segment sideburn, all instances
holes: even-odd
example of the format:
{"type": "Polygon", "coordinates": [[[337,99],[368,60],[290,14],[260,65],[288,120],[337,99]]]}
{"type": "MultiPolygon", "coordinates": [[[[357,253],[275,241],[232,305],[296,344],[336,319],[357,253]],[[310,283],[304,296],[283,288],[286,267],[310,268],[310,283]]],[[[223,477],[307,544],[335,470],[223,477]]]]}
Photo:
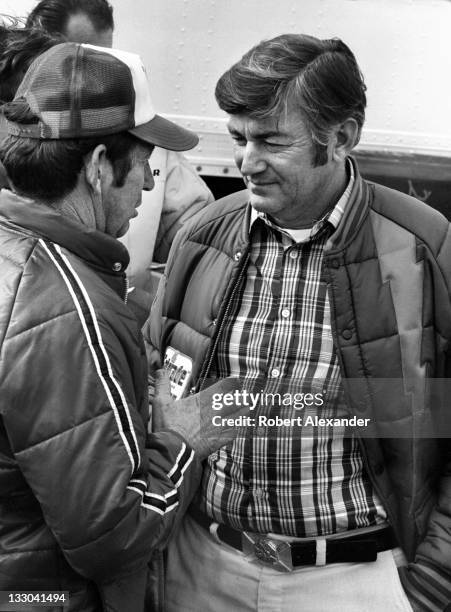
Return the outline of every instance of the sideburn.
{"type": "Polygon", "coordinates": [[[126,156],[126,157],[114,160],[115,161],[110,160],[113,170],[114,182],[114,186],[118,188],[123,187],[126,179],[132,167],[132,159],[130,154],[126,156]]]}

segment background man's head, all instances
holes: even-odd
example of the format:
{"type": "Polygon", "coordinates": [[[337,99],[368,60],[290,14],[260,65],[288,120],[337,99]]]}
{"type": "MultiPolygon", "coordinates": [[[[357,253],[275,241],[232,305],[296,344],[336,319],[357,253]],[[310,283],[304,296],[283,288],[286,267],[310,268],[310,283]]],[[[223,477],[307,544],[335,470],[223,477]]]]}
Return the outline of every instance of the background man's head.
{"type": "Polygon", "coordinates": [[[9,23],[5,22],[0,24],[0,102],[7,102],[13,99],[17,89],[32,61],[39,55],[56,44],[62,42],[62,38],[57,35],[52,35],[44,31],[32,28],[19,27],[18,23],[9,23]]]}
{"type": "MultiPolygon", "coordinates": [[[[32,28],[23,28],[18,21],[9,17],[2,16],[0,26],[0,104],[11,101],[31,62],[40,54],[61,41],[61,38],[56,35],[51,35],[46,32],[32,28]]],[[[5,170],[0,162],[0,189],[9,185],[5,170]]],[[[2,118],[0,115],[0,140],[4,135],[2,118]]]]}
{"type": "Polygon", "coordinates": [[[112,6],[105,0],[41,0],[31,12],[27,19],[26,26],[40,28],[52,34],[60,34],[70,41],[100,46],[111,47],[114,27],[112,6]]]}
{"type": "Polygon", "coordinates": [[[75,191],[83,188],[87,200],[92,200],[98,211],[108,216],[97,228],[116,236],[122,235],[141,200],[143,188],[152,189],[153,181],[147,161],[154,145],[173,150],[187,150],[196,145],[198,140],[194,134],[157,115],[153,108],[144,68],[138,55],[114,50],[87,47],[73,43],[64,43],[53,47],[41,55],[32,63],[19,88],[13,101],[3,106],[2,111],[7,121],[8,136],[0,145],[0,156],[14,189],[20,194],[50,205],[57,205],[75,191]]]}

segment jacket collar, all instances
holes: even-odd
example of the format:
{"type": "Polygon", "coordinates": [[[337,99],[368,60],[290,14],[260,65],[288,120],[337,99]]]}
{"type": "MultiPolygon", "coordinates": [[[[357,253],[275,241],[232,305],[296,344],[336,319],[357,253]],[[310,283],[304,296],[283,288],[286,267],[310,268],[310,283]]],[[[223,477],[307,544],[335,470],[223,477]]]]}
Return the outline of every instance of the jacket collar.
{"type": "Polygon", "coordinates": [[[15,225],[37,237],[51,241],[72,252],[94,267],[106,269],[111,273],[122,274],[129,263],[129,255],[127,249],[116,239],[102,232],[90,229],[75,220],[69,219],[55,210],[47,206],[38,204],[32,200],[18,196],[7,190],[3,189],[0,193],[0,222],[4,221],[15,225]]]}
{"type": "Polygon", "coordinates": [[[353,157],[348,157],[353,166],[355,179],[349,200],[336,230],[331,236],[326,246],[326,250],[331,251],[338,251],[344,248],[354,237],[358,231],[369,210],[370,192],[368,185],[362,178],[359,172],[357,163],[353,157]]]}

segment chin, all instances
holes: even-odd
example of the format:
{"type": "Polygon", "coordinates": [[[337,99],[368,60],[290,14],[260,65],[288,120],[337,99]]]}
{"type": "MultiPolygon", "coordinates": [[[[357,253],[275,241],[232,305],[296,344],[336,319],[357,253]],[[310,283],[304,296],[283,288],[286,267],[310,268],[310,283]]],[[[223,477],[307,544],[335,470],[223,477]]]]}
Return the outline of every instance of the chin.
{"type": "Polygon", "coordinates": [[[253,208],[259,212],[263,212],[267,213],[276,212],[277,210],[277,204],[271,199],[273,198],[268,198],[251,194],[250,199],[250,203],[253,208]]]}
{"type": "Polygon", "coordinates": [[[115,237],[118,238],[120,238],[124,236],[127,232],[129,230],[130,224],[128,221],[127,223],[122,226],[116,233],[115,237]]]}

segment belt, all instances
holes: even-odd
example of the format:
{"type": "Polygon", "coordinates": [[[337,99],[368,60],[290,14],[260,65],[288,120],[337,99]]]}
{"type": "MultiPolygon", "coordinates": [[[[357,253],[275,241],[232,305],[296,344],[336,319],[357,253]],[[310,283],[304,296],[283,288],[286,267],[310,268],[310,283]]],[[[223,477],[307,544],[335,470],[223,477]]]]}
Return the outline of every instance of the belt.
{"type": "Polygon", "coordinates": [[[251,560],[257,560],[263,564],[272,566],[281,571],[292,571],[294,567],[313,565],[323,565],[332,563],[353,562],[372,562],[376,560],[378,552],[396,548],[398,544],[392,528],[388,526],[369,532],[343,537],[322,537],[301,542],[297,541],[288,542],[257,533],[239,531],[223,524],[218,524],[196,508],[191,507],[189,513],[199,525],[208,530],[219,543],[224,543],[242,552],[251,560]]]}

